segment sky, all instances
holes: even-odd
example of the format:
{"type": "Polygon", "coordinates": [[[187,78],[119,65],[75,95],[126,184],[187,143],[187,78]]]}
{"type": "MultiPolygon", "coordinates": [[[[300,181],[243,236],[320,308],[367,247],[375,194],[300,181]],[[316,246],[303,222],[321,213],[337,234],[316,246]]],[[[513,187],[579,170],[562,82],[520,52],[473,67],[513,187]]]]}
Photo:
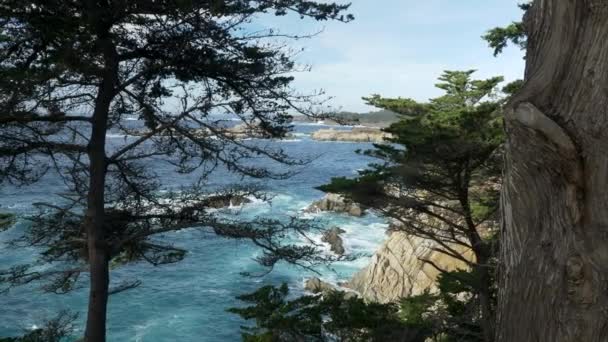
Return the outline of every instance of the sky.
{"type": "Polygon", "coordinates": [[[329,104],[335,110],[366,112],[375,109],[364,103],[361,97],[379,93],[385,97],[406,97],[424,101],[442,93],[433,86],[443,70],[478,70],[475,76],[479,78],[501,75],[508,81],[522,78],[524,66],[523,52],[512,46],[496,58],[481,36],[489,29],[520,20],[523,13],[517,6],[518,0],[352,0],[350,11],[355,17],[354,21],[346,24],[337,22],[317,22],[289,17],[274,18],[265,24],[277,28],[284,33],[301,34],[323,31],[312,39],[303,39],[290,43],[295,48],[305,48],[298,58],[299,63],[310,65],[313,70],[295,74],[296,79],[293,85],[299,92],[308,93],[321,89],[332,98],[329,104]]]}

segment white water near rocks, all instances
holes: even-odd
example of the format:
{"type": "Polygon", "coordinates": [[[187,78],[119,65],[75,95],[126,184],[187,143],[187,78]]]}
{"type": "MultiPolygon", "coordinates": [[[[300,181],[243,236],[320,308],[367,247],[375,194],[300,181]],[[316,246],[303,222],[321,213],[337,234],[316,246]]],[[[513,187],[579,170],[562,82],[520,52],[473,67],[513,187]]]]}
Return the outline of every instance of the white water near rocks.
{"type": "MultiPolygon", "coordinates": [[[[142,283],[141,287],[112,296],[109,303],[108,341],[144,341],[148,342],[173,341],[240,341],[239,326],[245,324],[238,316],[225,312],[227,308],[242,305],[234,296],[251,292],[264,285],[288,283],[294,294],[302,293],[304,280],[316,274],[297,267],[281,264],[272,273],[260,278],[245,277],[240,274],[260,269],[253,259],[261,251],[248,243],[229,240],[192,229],[166,235],[162,238],[188,250],[187,258],[178,264],[156,267],[141,263],[113,270],[112,275],[113,282],[130,279],[140,279],[142,283]]],[[[295,157],[318,156],[313,162],[301,169],[297,175],[287,180],[261,182],[274,197],[271,204],[256,201],[231,210],[245,216],[267,216],[276,217],[296,215],[317,219],[328,228],[337,226],[347,231],[342,235],[346,252],[361,255],[356,261],[340,262],[318,269],[323,280],[332,283],[348,280],[354,273],[366,265],[371,255],[385,237],[386,225],[382,219],[370,214],[360,218],[331,213],[303,214],[301,210],[325,194],[313,188],[329,182],[332,176],[352,176],[357,169],[364,168],[371,160],[354,152],[358,149],[370,148],[372,144],[319,142],[312,141],[309,135],[321,125],[296,125],[296,139],[289,141],[272,141],[295,157]]],[[[44,294],[35,284],[15,289],[0,297],[0,337],[20,334],[23,330],[36,326],[62,309],[70,309],[81,314],[77,326],[82,327],[86,306],[87,290],[83,288],[66,295],[44,294]]],[[[46,177],[42,182],[26,188],[0,188],[0,211],[11,211],[21,215],[31,213],[31,203],[49,199],[49,194],[59,192],[63,184],[55,177],[46,177]]],[[[29,260],[37,253],[35,248],[9,249],[3,242],[17,236],[26,223],[21,220],[15,228],[0,234],[0,269],[29,260]]],[[[162,180],[176,186],[188,184],[188,179],[178,178],[165,163],[152,164],[162,180]]],[[[240,179],[221,173],[210,179],[211,186],[222,186],[240,179]]],[[[123,135],[113,134],[108,136],[109,141],[116,138],[121,142],[126,139],[123,135]]],[[[311,236],[315,242],[321,243],[321,234],[311,236]]],[[[327,245],[324,252],[331,253],[327,245]]]]}

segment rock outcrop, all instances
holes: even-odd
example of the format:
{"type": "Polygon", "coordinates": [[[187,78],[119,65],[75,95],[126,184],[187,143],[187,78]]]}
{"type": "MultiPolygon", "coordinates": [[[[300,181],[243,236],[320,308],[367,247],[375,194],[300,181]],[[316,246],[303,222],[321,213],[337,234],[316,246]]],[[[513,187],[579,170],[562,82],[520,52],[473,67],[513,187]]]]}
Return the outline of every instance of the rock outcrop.
{"type": "Polygon", "coordinates": [[[323,198],[319,200],[312,203],[309,207],[304,210],[305,212],[314,213],[325,211],[330,211],[335,212],[346,213],[352,216],[358,217],[363,215],[364,211],[362,207],[358,204],[352,201],[346,199],[342,196],[337,194],[333,194],[329,193],[323,198]]]}
{"type": "Polygon", "coordinates": [[[207,206],[211,208],[220,209],[233,206],[238,206],[249,203],[252,201],[243,195],[237,194],[222,194],[220,195],[214,195],[209,197],[205,199],[207,206]]]}
{"type": "Polygon", "coordinates": [[[314,278],[307,279],[305,282],[304,289],[311,292],[315,294],[320,293],[322,293],[335,290],[335,287],[331,284],[327,283],[323,281],[317,277],[312,277],[314,278]]]}
{"type": "MultiPolygon", "coordinates": [[[[252,138],[261,139],[265,139],[274,138],[271,134],[259,126],[259,123],[255,122],[249,124],[245,123],[241,123],[231,127],[216,127],[212,128],[206,127],[190,129],[182,128],[180,132],[177,132],[172,128],[164,130],[155,134],[159,136],[181,135],[184,130],[186,130],[188,134],[201,139],[221,136],[231,139],[240,140],[252,138]]],[[[129,135],[138,136],[144,136],[150,133],[150,131],[146,129],[141,130],[135,130],[127,132],[129,135]]],[[[293,136],[288,133],[282,138],[292,138],[293,136]]]]}
{"type": "Polygon", "coordinates": [[[356,127],[349,131],[347,130],[321,129],[311,134],[312,139],[320,141],[336,141],[359,142],[366,142],[381,143],[386,141],[384,140],[393,136],[390,133],[384,132],[380,129],[365,127],[356,127]]]}
{"type": "Polygon", "coordinates": [[[227,129],[223,132],[228,136],[235,139],[259,138],[261,139],[265,138],[269,138],[269,133],[259,127],[257,123],[250,125],[242,123],[227,129]]]}
{"type": "Polygon", "coordinates": [[[334,227],[324,232],[321,240],[329,244],[331,251],[338,255],[344,255],[345,251],[343,244],[343,239],[339,236],[346,231],[338,227],[334,227]]]}
{"type": "MultiPolygon", "coordinates": [[[[322,294],[334,291],[342,291],[342,290],[329,283],[323,281],[317,277],[313,277],[305,281],[304,289],[314,294],[322,294]]],[[[349,291],[344,291],[344,298],[348,299],[359,296],[355,292],[349,291]]]]}
{"type": "MultiPolygon", "coordinates": [[[[384,303],[394,301],[404,297],[421,294],[427,289],[436,291],[436,279],[440,272],[425,260],[430,261],[442,269],[449,271],[459,269],[466,269],[467,265],[463,262],[433,250],[433,242],[429,240],[412,236],[400,231],[392,230],[389,237],[373,256],[369,265],[354,275],[348,286],[367,300],[384,303]]],[[[474,257],[471,252],[456,246],[452,246],[472,261],[474,257]]]]}
{"type": "Polygon", "coordinates": [[[0,213],[0,231],[7,229],[15,223],[15,217],[13,214],[7,213],[0,213]]]}

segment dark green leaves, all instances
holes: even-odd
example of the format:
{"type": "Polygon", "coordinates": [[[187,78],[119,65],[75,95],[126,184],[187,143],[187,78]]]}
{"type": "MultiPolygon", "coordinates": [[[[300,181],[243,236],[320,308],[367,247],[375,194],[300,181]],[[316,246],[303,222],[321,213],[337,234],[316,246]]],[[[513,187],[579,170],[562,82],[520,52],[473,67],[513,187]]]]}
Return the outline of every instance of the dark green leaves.
{"type": "MultiPolygon", "coordinates": [[[[527,33],[525,32],[525,28],[522,22],[514,22],[505,27],[497,27],[488,31],[482,38],[488,42],[490,48],[494,49],[494,57],[501,53],[508,45],[510,43],[523,49],[527,48],[527,33]]],[[[527,2],[518,5],[521,10],[526,11],[530,9],[532,5],[531,2],[527,2]]]]}
{"type": "Polygon", "coordinates": [[[254,293],[237,297],[242,300],[252,305],[245,308],[233,308],[228,310],[247,320],[255,320],[255,327],[243,327],[243,341],[265,341],[280,342],[303,341],[377,341],[388,341],[393,340],[392,336],[414,335],[418,333],[417,329],[408,327],[399,320],[397,312],[398,306],[391,304],[367,303],[358,297],[348,296],[343,292],[332,292],[315,296],[304,296],[290,299],[287,284],[278,287],[268,286],[260,288],[254,293]]]}
{"type": "Polygon", "coordinates": [[[527,43],[527,37],[523,26],[521,22],[514,22],[506,27],[497,27],[488,31],[482,38],[487,41],[489,45],[494,51],[494,56],[496,56],[502,52],[510,42],[524,50],[527,43]]]}

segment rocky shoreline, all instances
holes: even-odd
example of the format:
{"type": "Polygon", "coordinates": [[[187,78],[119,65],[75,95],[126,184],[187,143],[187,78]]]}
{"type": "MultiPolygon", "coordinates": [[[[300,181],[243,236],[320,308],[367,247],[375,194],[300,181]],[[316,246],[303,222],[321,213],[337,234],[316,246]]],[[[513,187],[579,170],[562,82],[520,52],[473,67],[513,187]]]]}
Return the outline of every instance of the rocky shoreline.
{"type": "MultiPolygon", "coordinates": [[[[398,230],[391,230],[388,238],[380,247],[373,256],[369,264],[354,275],[348,284],[348,287],[360,294],[366,300],[383,303],[392,302],[404,297],[419,295],[428,290],[432,292],[436,291],[436,279],[441,272],[431,264],[447,271],[454,271],[460,269],[464,269],[468,267],[465,263],[435,250],[435,244],[426,239],[413,236],[398,230]]],[[[472,254],[460,248],[463,255],[473,259],[472,254]]]]}
{"type": "MultiPolygon", "coordinates": [[[[386,231],[388,237],[378,248],[367,265],[353,275],[349,281],[335,285],[324,281],[318,278],[311,278],[305,281],[305,290],[314,293],[323,293],[329,291],[347,291],[350,295],[357,295],[370,302],[389,303],[404,297],[419,295],[427,291],[436,292],[436,280],[440,272],[436,267],[449,271],[468,268],[464,262],[437,251],[435,243],[427,239],[413,236],[405,232],[396,225],[391,224],[386,231]]],[[[329,193],[323,198],[312,203],[305,211],[310,212],[331,211],[349,214],[353,211],[358,214],[353,217],[363,215],[364,211],[355,204],[336,194],[329,193]]],[[[324,232],[321,240],[329,245],[331,251],[339,257],[348,253],[344,248],[344,242],[341,236],[345,231],[337,227],[331,227],[324,232]]],[[[472,253],[459,246],[450,246],[471,260],[475,259],[472,253]]]]}
{"type": "Polygon", "coordinates": [[[369,264],[354,274],[349,281],[335,285],[314,277],[306,280],[304,289],[313,293],[323,293],[329,291],[347,291],[368,301],[383,303],[393,302],[405,297],[419,295],[427,291],[436,292],[436,280],[440,272],[424,259],[429,261],[445,270],[450,271],[468,268],[465,263],[450,257],[440,252],[435,251],[430,243],[424,239],[411,236],[401,231],[392,231],[385,242],[379,247],[370,260],[369,264]]]}
{"type": "Polygon", "coordinates": [[[392,135],[380,129],[368,127],[355,127],[350,130],[338,130],[331,128],[318,130],[311,135],[313,140],[322,141],[331,141],[354,142],[364,142],[383,143],[388,139],[392,138],[392,135]]]}
{"type": "MultiPolygon", "coordinates": [[[[229,139],[241,140],[246,139],[271,139],[276,137],[271,136],[267,131],[263,129],[256,123],[251,124],[241,123],[232,127],[199,128],[187,130],[189,134],[196,138],[200,138],[223,137],[229,139]]],[[[144,136],[150,133],[146,130],[136,130],[128,132],[129,135],[138,136],[144,136]]],[[[157,134],[159,136],[169,136],[173,133],[171,128],[157,134]]],[[[294,138],[289,132],[282,139],[294,138]]]]}
{"type": "MultiPolygon", "coordinates": [[[[362,142],[383,143],[388,139],[393,138],[391,134],[383,131],[381,128],[370,126],[359,126],[349,130],[330,128],[321,128],[311,133],[310,137],[314,140],[319,141],[354,142],[362,142]]],[[[256,123],[250,124],[242,123],[232,127],[200,128],[188,129],[186,133],[197,139],[210,138],[216,138],[240,140],[249,139],[275,139],[276,137],[271,136],[267,131],[263,129],[256,123]]],[[[150,135],[150,130],[143,129],[141,130],[131,130],[124,132],[128,135],[139,137],[150,135]]],[[[178,133],[171,129],[167,129],[156,134],[156,136],[171,136],[178,133]]],[[[292,139],[295,135],[291,133],[287,133],[282,137],[276,139],[292,139]]]]}

